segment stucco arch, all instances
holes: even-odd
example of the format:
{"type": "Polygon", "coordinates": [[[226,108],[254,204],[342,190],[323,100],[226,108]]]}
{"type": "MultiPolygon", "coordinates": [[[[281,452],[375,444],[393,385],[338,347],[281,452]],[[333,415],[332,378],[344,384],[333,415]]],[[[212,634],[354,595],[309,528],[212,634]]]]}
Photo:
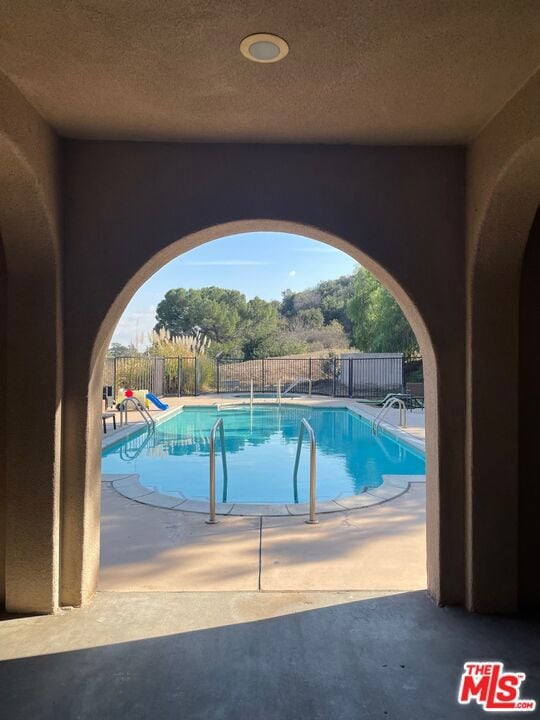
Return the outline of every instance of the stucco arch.
{"type": "Polygon", "coordinates": [[[469,291],[467,385],[468,404],[467,425],[468,465],[467,519],[468,539],[467,567],[468,607],[478,611],[514,611],[518,604],[518,463],[519,387],[518,366],[519,344],[519,298],[522,261],[529,234],[540,200],[540,136],[529,139],[503,159],[491,178],[481,209],[476,213],[469,267],[469,291]]]}
{"type": "Polygon", "coordinates": [[[12,112],[0,121],[0,228],[3,260],[1,309],[2,397],[2,477],[0,506],[5,507],[5,526],[0,517],[0,552],[2,559],[0,576],[7,609],[20,612],[49,612],[57,606],[59,561],[59,488],[61,393],[62,378],[58,201],[56,197],[57,167],[57,148],[54,136],[35,112],[7,81],[0,79],[0,105],[12,108],[12,112]]]}
{"type": "Polygon", "coordinates": [[[399,300],[425,352],[432,433],[428,449],[430,476],[428,492],[429,590],[439,603],[460,603],[463,599],[463,318],[463,153],[461,149],[304,147],[296,146],[216,146],[77,142],[68,143],[66,151],[66,183],[72,192],[66,210],[64,321],[66,355],[63,408],[62,603],[80,606],[94,593],[99,562],[99,482],[100,437],[96,420],[100,400],[101,358],[116,319],[137,287],[166,261],[195,245],[224,235],[253,230],[282,230],[303,234],[339,247],[371,268],[399,300]]]}
{"type": "MultiPolygon", "coordinates": [[[[87,482],[99,488],[101,432],[98,421],[101,392],[103,360],[114,329],[122,313],[135,292],[143,283],[168,262],[187,251],[207,242],[239,233],[262,231],[276,231],[302,235],[328,244],[345,252],[371,271],[390,290],[405,313],[418,339],[424,359],[426,387],[428,489],[430,508],[428,512],[428,538],[431,567],[437,569],[439,565],[438,556],[438,447],[437,378],[435,353],[428,329],[417,307],[392,274],[355,245],[327,231],[300,223],[263,219],[255,220],[251,219],[226,223],[202,229],[176,241],[159,251],[145,262],[120,290],[106,314],[99,328],[90,359],[88,394],[88,426],[89,440],[87,448],[88,455],[86,463],[88,475],[87,482]]],[[[438,597],[438,572],[430,578],[431,590],[438,597]]],[[[95,496],[91,514],[94,521],[99,516],[99,498],[95,496]]]]}
{"type": "Polygon", "coordinates": [[[116,325],[131,298],[144,282],[171,260],[194,248],[217,239],[243,233],[268,231],[301,235],[327,244],[344,252],[370,270],[388,289],[402,308],[416,335],[422,350],[429,356],[433,351],[428,331],[419,310],[406,292],[390,273],[357,246],[329,232],[316,227],[287,221],[263,219],[252,219],[225,223],[202,229],[176,241],[159,251],[145,262],[120,290],[106,314],[97,334],[92,354],[92,365],[102,360],[116,325]]]}

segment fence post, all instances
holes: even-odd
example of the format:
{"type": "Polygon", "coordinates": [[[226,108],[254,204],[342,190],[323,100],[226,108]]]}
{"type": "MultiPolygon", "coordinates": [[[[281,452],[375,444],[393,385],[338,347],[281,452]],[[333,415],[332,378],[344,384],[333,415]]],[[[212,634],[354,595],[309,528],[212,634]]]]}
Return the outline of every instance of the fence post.
{"type": "Polygon", "coordinates": [[[194,393],[196,397],[198,394],[198,359],[199,358],[195,357],[194,362],[194,393]]]}
{"type": "Polygon", "coordinates": [[[220,391],[220,366],[219,357],[217,357],[215,362],[216,366],[216,391],[219,395],[220,391]]]}
{"type": "Polygon", "coordinates": [[[179,398],[181,395],[181,358],[179,355],[177,358],[177,392],[179,398]]]}
{"type": "Polygon", "coordinates": [[[265,360],[266,359],[262,358],[262,391],[264,394],[265,390],[266,383],[265,380],[265,360]]]}
{"type": "Polygon", "coordinates": [[[309,361],[309,383],[310,395],[311,397],[312,381],[312,359],[310,356],[309,361]]]}
{"type": "Polygon", "coordinates": [[[353,358],[349,358],[349,362],[348,393],[349,397],[353,397],[353,358]]]}
{"type": "Polygon", "coordinates": [[[332,394],[334,398],[336,396],[337,384],[337,357],[333,357],[333,377],[332,394]]]}
{"type": "Polygon", "coordinates": [[[113,359],[113,399],[116,400],[117,390],[117,359],[115,356],[113,359]]]}

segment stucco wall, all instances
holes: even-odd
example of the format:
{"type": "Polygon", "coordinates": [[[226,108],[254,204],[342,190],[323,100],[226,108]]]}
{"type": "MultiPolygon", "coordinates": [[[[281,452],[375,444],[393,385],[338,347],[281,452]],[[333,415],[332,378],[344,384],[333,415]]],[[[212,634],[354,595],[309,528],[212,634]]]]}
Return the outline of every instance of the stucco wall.
{"type": "MultiPolygon", "coordinates": [[[[0,430],[0,606],[4,605],[5,595],[6,526],[6,502],[7,498],[6,475],[6,434],[0,430]]],[[[7,348],[7,272],[2,239],[0,235],[0,348],[7,348]]],[[[7,381],[7,355],[6,351],[0,351],[0,397],[5,397],[7,381]]],[[[3,429],[5,420],[5,408],[0,413],[3,429]]]]}
{"type": "Polygon", "coordinates": [[[111,331],[135,289],[168,259],[200,243],[236,231],[271,228],[300,232],[335,244],[366,263],[387,283],[405,309],[422,344],[431,381],[428,403],[430,425],[428,501],[431,592],[442,602],[460,602],[463,595],[463,529],[464,307],[464,152],[458,148],[390,148],[230,145],[189,145],[69,141],[65,147],[66,199],[65,280],[65,346],[66,350],[65,395],[64,480],[67,484],[64,508],[63,598],[71,604],[78,604],[93,592],[98,553],[97,518],[99,511],[99,430],[97,420],[102,354],[111,331]]]}
{"type": "Polygon", "coordinates": [[[468,148],[467,161],[467,403],[467,536],[468,606],[479,611],[513,611],[518,601],[518,336],[519,288],[522,257],[540,197],[540,73],[533,77],[491,122],[468,148]]]}
{"type": "Polygon", "coordinates": [[[540,353],[540,335],[538,331],[538,324],[540,317],[540,209],[536,215],[524,255],[520,293],[519,350],[519,483],[519,535],[518,539],[519,551],[519,601],[521,606],[530,609],[540,607],[540,575],[538,559],[540,555],[540,534],[538,530],[538,513],[540,506],[540,487],[538,467],[538,439],[540,435],[540,387],[537,370],[540,353]]]}
{"type": "Polygon", "coordinates": [[[5,265],[5,293],[2,323],[5,392],[1,404],[6,496],[5,563],[6,606],[19,611],[49,611],[55,607],[57,600],[59,544],[59,465],[62,362],[61,356],[60,233],[58,146],[56,137],[10,82],[0,77],[0,199],[0,228],[5,265]]]}
{"type": "Polygon", "coordinates": [[[498,612],[516,609],[520,586],[523,601],[536,596],[539,575],[521,572],[531,558],[517,522],[529,497],[526,485],[519,485],[518,360],[518,320],[521,261],[540,195],[540,76],[534,77],[468,147],[466,160],[461,148],[220,145],[62,141],[64,177],[59,174],[59,145],[56,137],[10,83],[0,80],[0,227],[5,266],[0,335],[5,396],[0,449],[0,499],[5,509],[5,564],[7,607],[19,611],[51,611],[57,606],[60,546],[62,602],[77,605],[90,599],[95,588],[99,556],[100,391],[102,355],[115,324],[135,289],[167,260],[196,245],[238,231],[272,229],[303,233],[339,247],[366,264],[394,293],[412,323],[425,355],[428,429],[428,554],[430,591],[440,603],[467,603],[471,609],[498,612]],[[63,411],[62,496],[60,504],[60,431],[63,411]],[[39,358],[24,352],[29,336],[39,349],[39,358]],[[59,505],[63,532],[59,541],[59,505]]]}

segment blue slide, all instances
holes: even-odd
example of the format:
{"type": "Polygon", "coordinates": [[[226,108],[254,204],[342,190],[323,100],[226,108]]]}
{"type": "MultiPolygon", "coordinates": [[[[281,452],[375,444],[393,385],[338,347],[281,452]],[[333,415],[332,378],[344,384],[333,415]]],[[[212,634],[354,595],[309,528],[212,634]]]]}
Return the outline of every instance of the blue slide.
{"type": "Polygon", "coordinates": [[[166,404],[160,401],[155,395],[151,393],[147,393],[146,398],[152,402],[158,409],[162,410],[166,410],[170,407],[166,404]]]}

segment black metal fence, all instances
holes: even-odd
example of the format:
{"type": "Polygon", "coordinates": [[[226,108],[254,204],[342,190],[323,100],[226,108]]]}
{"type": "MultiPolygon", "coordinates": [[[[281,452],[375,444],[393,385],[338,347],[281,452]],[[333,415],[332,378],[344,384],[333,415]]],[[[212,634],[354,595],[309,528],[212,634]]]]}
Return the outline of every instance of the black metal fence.
{"type": "Polygon", "coordinates": [[[135,356],[131,357],[106,358],[105,363],[103,384],[112,386],[114,395],[119,387],[128,387],[147,390],[158,396],[170,396],[197,395],[201,392],[215,389],[215,362],[208,358],[187,357],[162,357],[135,356]]]}
{"type": "Polygon", "coordinates": [[[246,361],[232,359],[222,360],[216,365],[216,393],[242,393],[249,392],[252,379],[255,393],[276,393],[279,383],[283,392],[306,394],[311,386],[312,394],[340,397],[354,397],[377,398],[388,393],[400,393],[404,391],[403,355],[397,355],[390,357],[294,358],[274,358],[246,361]]]}
{"type": "Polygon", "coordinates": [[[367,353],[365,357],[360,355],[324,358],[269,358],[253,360],[231,359],[214,360],[207,357],[155,357],[143,356],[106,358],[103,384],[112,386],[114,395],[119,387],[129,387],[148,390],[159,396],[197,395],[203,392],[230,393],[249,393],[252,379],[255,393],[262,394],[275,394],[280,383],[282,392],[306,394],[311,387],[312,394],[337,397],[380,398],[387,394],[404,392],[407,382],[422,382],[422,360],[420,356],[406,357],[400,354],[374,356],[367,353]]]}

